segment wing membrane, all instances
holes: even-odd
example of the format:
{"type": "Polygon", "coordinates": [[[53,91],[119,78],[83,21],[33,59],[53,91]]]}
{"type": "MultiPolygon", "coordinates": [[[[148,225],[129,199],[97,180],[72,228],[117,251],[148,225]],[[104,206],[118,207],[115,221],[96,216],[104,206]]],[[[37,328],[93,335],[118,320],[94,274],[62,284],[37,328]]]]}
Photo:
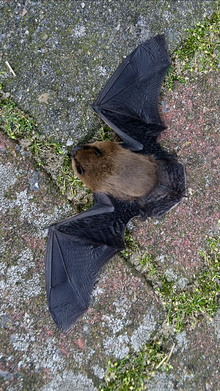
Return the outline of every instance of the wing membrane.
{"type": "Polygon", "coordinates": [[[158,137],[158,135],[165,127],[160,117],[158,109],[158,102],[161,86],[165,75],[170,65],[170,59],[167,50],[165,38],[162,34],[145,42],[136,49],[125,59],[112,76],[94,103],[93,108],[108,125],[114,129],[117,134],[128,144],[132,143],[131,139],[135,139],[135,145],[138,151],[143,149],[143,133],[150,132],[152,136],[153,129],[152,125],[155,125],[155,130],[154,137],[158,137]]]}

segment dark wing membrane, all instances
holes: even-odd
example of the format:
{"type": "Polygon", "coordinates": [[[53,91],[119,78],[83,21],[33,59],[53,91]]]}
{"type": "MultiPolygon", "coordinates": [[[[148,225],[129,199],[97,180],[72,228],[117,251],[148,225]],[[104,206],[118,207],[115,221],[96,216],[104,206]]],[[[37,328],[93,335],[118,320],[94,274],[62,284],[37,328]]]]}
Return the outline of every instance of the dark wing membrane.
{"type": "Polygon", "coordinates": [[[76,216],[70,218],[50,227],[47,245],[46,260],[46,287],[49,309],[54,320],[60,330],[66,332],[88,308],[95,280],[100,270],[104,264],[118,252],[124,248],[124,233],[126,225],[131,218],[139,214],[139,208],[134,204],[120,202],[103,194],[95,194],[96,203],[93,208],[76,216]]]}
{"type": "Polygon", "coordinates": [[[166,161],[160,160],[162,161],[158,161],[159,167],[158,171],[159,175],[158,185],[155,188],[150,194],[144,201],[145,205],[142,210],[142,217],[146,218],[150,216],[156,218],[161,218],[171,209],[181,201],[183,197],[186,197],[185,169],[183,165],[175,160],[166,161]]]}
{"type": "Polygon", "coordinates": [[[49,310],[58,328],[63,332],[67,332],[88,309],[93,288],[97,275],[104,264],[118,252],[118,250],[104,245],[95,245],[73,240],[74,238],[65,234],[61,233],[53,227],[49,229],[46,259],[46,268],[45,272],[46,280],[46,287],[49,310]]]}
{"type": "Polygon", "coordinates": [[[150,136],[157,137],[165,127],[163,124],[158,111],[158,102],[161,86],[165,75],[170,65],[170,59],[168,54],[164,35],[159,35],[145,42],[136,49],[125,59],[112,76],[94,103],[93,108],[108,125],[112,127],[115,131],[123,140],[129,144],[135,145],[140,151],[143,147],[143,134],[149,132],[150,136]]]}

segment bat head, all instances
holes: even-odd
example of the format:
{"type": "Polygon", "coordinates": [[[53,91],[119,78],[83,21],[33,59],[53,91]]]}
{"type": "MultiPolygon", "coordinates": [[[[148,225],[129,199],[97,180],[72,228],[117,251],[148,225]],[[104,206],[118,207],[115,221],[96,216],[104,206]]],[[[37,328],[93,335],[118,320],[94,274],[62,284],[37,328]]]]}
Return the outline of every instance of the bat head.
{"type": "Polygon", "coordinates": [[[75,175],[88,187],[93,191],[95,191],[98,185],[106,176],[111,174],[114,167],[114,155],[120,146],[117,143],[109,141],[102,141],[75,147],[72,153],[72,165],[75,175]]]}

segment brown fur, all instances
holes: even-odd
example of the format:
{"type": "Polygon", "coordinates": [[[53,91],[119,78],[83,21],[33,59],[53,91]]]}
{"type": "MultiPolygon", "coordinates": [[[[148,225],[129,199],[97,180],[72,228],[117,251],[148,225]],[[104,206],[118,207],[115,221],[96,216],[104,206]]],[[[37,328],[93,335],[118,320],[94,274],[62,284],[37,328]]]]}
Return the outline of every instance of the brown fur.
{"type": "Polygon", "coordinates": [[[153,158],[148,156],[138,154],[123,148],[117,143],[109,141],[105,141],[101,142],[96,142],[87,145],[99,148],[102,152],[102,156],[98,156],[93,149],[78,150],[75,156],[72,160],[72,165],[75,173],[80,180],[90,189],[94,192],[103,192],[113,196],[121,200],[134,200],[145,195],[149,194],[157,183],[157,165],[153,158]],[[83,175],[78,175],[76,168],[76,159],[80,164],[84,171],[83,175]]]}

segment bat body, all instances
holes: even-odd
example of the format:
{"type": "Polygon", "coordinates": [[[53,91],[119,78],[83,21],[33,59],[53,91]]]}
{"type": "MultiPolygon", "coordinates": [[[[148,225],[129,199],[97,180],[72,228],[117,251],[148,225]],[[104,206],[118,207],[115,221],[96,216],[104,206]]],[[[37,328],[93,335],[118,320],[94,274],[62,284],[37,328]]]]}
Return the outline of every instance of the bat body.
{"type": "Polygon", "coordinates": [[[117,143],[109,141],[97,142],[81,147],[77,147],[76,151],[73,155],[72,165],[75,173],[83,182],[88,188],[94,192],[101,192],[115,197],[120,200],[128,200],[132,201],[149,194],[157,183],[157,164],[153,157],[145,155],[138,154],[124,148],[117,143]]]}
{"type": "Polygon", "coordinates": [[[107,261],[124,248],[124,234],[127,223],[135,216],[141,216],[143,220],[150,216],[160,218],[185,197],[185,171],[183,165],[178,162],[170,154],[163,150],[157,140],[161,132],[165,129],[158,111],[158,101],[161,85],[170,63],[164,36],[160,35],[145,42],[132,52],[121,64],[109,80],[94,103],[93,108],[97,113],[123,140],[122,144],[109,141],[97,142],[75,147],[72,156],[72,163],[73,169],[77,176],[93,191],[95,203],[93,207],[86,211],[49,227],[49,231],[46,255],[46,286],[49,310],[60,331],[67,332],[89,307],[90,299],[96,278],[101,268],[107,261]]]}

